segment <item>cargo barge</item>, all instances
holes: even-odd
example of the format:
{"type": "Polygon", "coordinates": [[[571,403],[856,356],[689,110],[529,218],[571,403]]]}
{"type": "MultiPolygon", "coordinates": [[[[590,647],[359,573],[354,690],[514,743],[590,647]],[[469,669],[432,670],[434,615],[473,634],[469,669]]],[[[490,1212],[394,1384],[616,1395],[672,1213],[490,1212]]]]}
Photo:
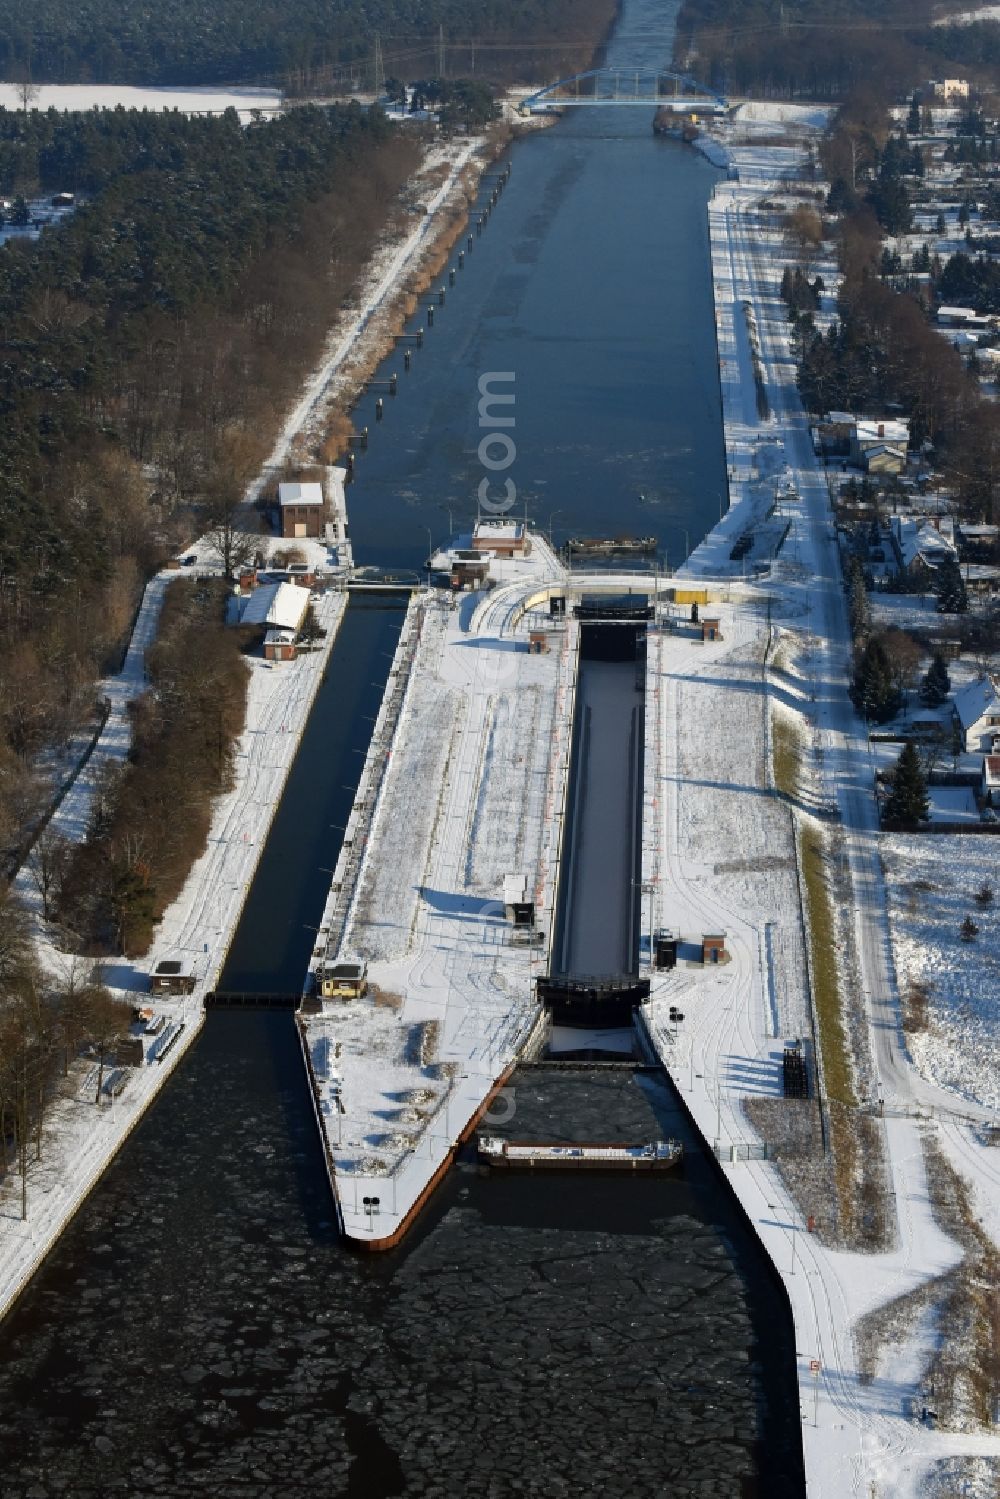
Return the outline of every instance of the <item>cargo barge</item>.
{"type": "Polygon", "coordinates": [[[498,1136],[482,1135],[477,1138],[478,1159],[493,1168],[530,1170],[537,1169],[582,1169],[628,1171],[663,1171],[675,1167],[682,1158],[683,1148],[679,1142],[669,1140],[632,1144],[620,1142],[552,1143],[509,1140],[498,1136]]]}
{"type": "Polygon", "coordinates": [[[565,543],[564,552],[571,558],[576,555],[597,556],[612,556],[632,554],[648,554],[655,553],[657,549],[657,538],[652,536],[636,537],[623,535],[609,538],[571,538],[565,543]]]}
{"type": "Polygon", "coordinates": [[[662,106],[654,114],[652,128],[654,134],[681,140],[690,145],[700,133],[700,128],[693,117],[683,118],[674,110],[662,106]]]}

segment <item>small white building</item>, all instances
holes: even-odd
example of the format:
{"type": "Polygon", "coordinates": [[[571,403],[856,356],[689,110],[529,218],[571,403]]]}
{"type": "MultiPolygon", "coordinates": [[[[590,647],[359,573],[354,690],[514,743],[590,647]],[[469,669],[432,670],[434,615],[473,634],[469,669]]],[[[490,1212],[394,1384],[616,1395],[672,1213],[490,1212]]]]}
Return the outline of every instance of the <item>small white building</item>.
{"type": "Polygon", "coordinates": [[[360,960],[325,960],[318,970],[319,986],[322,998],[336,998],[344,1000],[350,1000],[364,997],[368,992],[367,972],[367,962],[360,960]]]}
{"type": "Polygon", "coordinates": [[[534,898],[528,887],[528,877],[524,874],[505,874],[503,889],[504,910],[506,919],[515,925],[522,926],[533,926],[535,914],[534,898]]]}
{"type": "Polygon", "coordinates": [[[1000,748],[1000,694],[993,676],[985,675],[956,692],[953,699],[953,708],[955,720],[965,752],[992,755],[1000,748]]]}

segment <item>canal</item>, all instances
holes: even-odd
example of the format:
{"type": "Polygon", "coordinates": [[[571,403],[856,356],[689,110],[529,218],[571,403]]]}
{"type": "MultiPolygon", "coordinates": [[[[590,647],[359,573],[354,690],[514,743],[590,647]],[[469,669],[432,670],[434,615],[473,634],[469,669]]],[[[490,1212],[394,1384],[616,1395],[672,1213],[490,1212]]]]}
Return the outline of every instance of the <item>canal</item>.
{"type": "Polygon", "coordinates": [[[573,746],[552,973],[578,980],[627,979],[638,972],[641,862],[642,777],[645,692],[645,627],[623,623],[582,623],[580,657],[575,701],[573,746]]]}
{"type": "MultiPolygon", "coordinates": [[[[793,1333],[783,1296],[670,1089],[654,1076],[613,1070],[574,1075],[524,1068],[503,1102],[513,1127],[600,1134],[644,1130],[682,1137],[686,1161],[677,1176],[635,1181],[484,1179],[471,1159],[459,1162],[403,1249],[366,1260],[341,1248],[293,1026],[286,1014],[217,1014],[4,1325],[0,1351],[0,1489],[5,1499],[122,1495],[381,1496],[659,1495],[797,1499],[803,1492],[793,1333]]],[[[411,567],[472,516],[479,478],[478,380],[491,370],[515,373],[518,506],[558,536],[610,530],[655,534],[674,563],[716,520],[726,487],[704,207],[717,173],[679,143],[654,139],[643,110],[572,117],[514,147],[511,184],[377,432],[367,398],[357,414],[374,432],[348,499],[358,560],[411,567]]],[[[350,606],[228,963],[222,987],[273,991],[300,984],[401,617],[399,608],[350,606]]],[[[611,59],[649,65],[670,56],[675,4],[625,0],[611,59]]]]}

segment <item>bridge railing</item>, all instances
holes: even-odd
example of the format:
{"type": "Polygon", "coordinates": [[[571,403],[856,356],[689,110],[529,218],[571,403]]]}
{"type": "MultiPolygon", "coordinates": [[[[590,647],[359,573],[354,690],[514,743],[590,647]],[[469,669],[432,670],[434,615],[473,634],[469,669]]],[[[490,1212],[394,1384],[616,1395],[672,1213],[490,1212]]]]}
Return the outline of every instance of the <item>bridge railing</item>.
{"type": "Polygon", "coordinates": [[[695,108],[721,114],[729,108],[725,97],[686,74],[665,70],[618,68],[598,68],[555,81],[522,101],[522,109],[528,110],[546,105],[606,105],[611,104],[695,108]]]}

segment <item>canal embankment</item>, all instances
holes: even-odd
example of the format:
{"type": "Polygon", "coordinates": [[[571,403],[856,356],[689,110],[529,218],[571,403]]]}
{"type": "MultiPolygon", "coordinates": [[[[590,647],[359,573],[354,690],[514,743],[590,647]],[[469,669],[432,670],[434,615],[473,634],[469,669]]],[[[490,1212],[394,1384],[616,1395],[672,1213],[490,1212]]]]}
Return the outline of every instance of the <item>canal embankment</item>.
{"type": "MultiPolygon", "coordinates": [[[[731,602],[710,600],[721,640],[707,644],[678,618],[650,651],[651,695],[658,700],[658,775],[646,798],[658,816],[646,866],[657,876],[652,917],[679,938],[675,967],[653,976],[650,1035],[694,1121],[784,1285],[795,1323],[796,1367],[808,1492],[841,1496],[846,1472],[857,1475],[853,1486],[906,1497],[926,1493],[934,1468],[972,1456],[995,1463],[1000,1446],[992,1432],[945,1432],[911,1418],[922,1356],[913,1339],[882,1348],[879,1380],[861,1380],[854,1331],[864,1320],[919,1293],[933,1298],[936,1278],[947,1275],[962,1253],[931,1215],[920,1131],[903,1060],[883,1070],[878,1089],[907,1098],[882,1128],[898,1239],[882,1253],[861,1253],[839,1242],[826,1141],[782,1127],[769,1140],[766,1123],[808,1108],[785,1089],[784,1052],[798,1044],[809,1058],[812,1015],[796,851],[796,820],[815,815],[820,786],[844,822],[857,906],[848,918],[856,931],[874,928],[852,978],[873,1006],[890,984],[878,964],[883,948],[874,864],[870,866],[870,764],[845,694],[846,633],[838,620],[841,587],[830,531],[827,491],[797,394],[785,310],[780,300],[781,232],[761,200],[773,203],[805,161],[805,144],[782,126],[783,143],[734,145],[741,182],[718,188],[710,210],[727,443],[731,470],[746,478],[745,508],[692,561],[722,570],[735,533],[762,528],[779,489],[785,545],[758,590],[734,586],[731,602]],[[769,768],[769,715],[775,699],[802,718],[812,732],[816,786],[805,797],[775,784],[769,768]],[[772,616],[815,657],[814,675],[798,682],[767,670],[772,616]],[[761,414],[745,335],[754,325],[769,402],[761,414]],[[728,962],[710,960],[700,935],[722,937],[728,962]],[[688,728],[697,705],[697,735],[688,728]]],[[[878,1020],[875,1046],[886,1049],[897,1025],[878,1020]]],[[[807,1066],[810,1090],[822,1080],[807,1066]]]]}
{"type": "MultiPolygon", "coordinates": [[[[102,977],[111,989],[131,998],[146,993],[147,973],[163,958],[182,957],[194,967],[196,982],[192,995],[161,1005],[175,1030],[173,1044],[154,1069],[139,1069],[112,1108],[88,1111],[85,1102],[67,1089],[55,1112],[44,1155],[35,1168],[35,1207],[23,1225],[5,1198],[0,1198],[0,1316],[7,1309],[197,1036],[203,1019],[203,995],[216,987],[278,804],[347,605],[345,592],[324,593],[314,607],[325,638],[318,650],[302,654],[295,663],[253,663],[245,729],[238,749],[234,789],[216,805],[207,848],[174,905],[166,912],[147,962],[140,967],[121,960],[103,965],[102,977]]],[[[248,504],[257,498],[275,471],[288,462],[296,444],[316,438],[317,414],[334,397],[358,389],[365,363],[383,344],[386,318],[402,322],[405,279],[419,286],[420,268],[456,234],[481,172],[501,142],[474,138],[429,149],[420,176],[435,184],[423,205],[419,225],[400,242],[380,246],[358,298],[359,304],[331,334],[326,355],[284,423],[269,459],[247,494],[248,504]]],[[[177,574],[167,570],[148,584],[121,673],[105,685],[112,710],[92,753],[53,817],[53,830],[77,841],[85,835],[94,796],[105,767],[127,755],[130,739],[129,702],[144,689],[144,653],[154,639],[163,591],[177,574]]],[[[41,897],[30,869],[23,868],[15,885],[31,916],[37,946],[48,970],[61,977],[77,960],[57,949],[40,918],[41,897]]],[[[344,490],[340,483],[326,486],[333,503],[334,550],[312,543],[305,548],[314,564],[343,573],[351,561],[344,490]]],[[[191,550],[200,570],[215,571],[219,563],[211,541],[203,538],[191,550]]]]}
{"type": "MultiPolygon", "coordinates": [[[[317,621],[327,633],[319,649],[302,655],[293,663],[252,662],[245,725],[238,744],[233,790],[216,801],[206,849],[193,868],[180,897],[165,913],[149,953],[139,964],[120,959],[106,962],[100,971],[107,986],[132,1003],[148,1002],[148,973],[165,957],[188,961],[196,978],[192,994],[156,1000],[155,1007],[175,1033],[174,1045],[140,1067],[128,1070],[128,1083],[119,1097],[96,1107],[88,1069],[72,1068],[51,1115],[41,1158],[34,1164],[28,1190],[28,1218],[22,1222],[11,1177],[0,1203],[0,1315],[8,1309],[194,1041],[203,1023],[203,994],[214,987],[249,890],[274,815],[347,606],[344,592],[330,592],[315,603],[317,621]]],[[[84,834],[97,782],[88,778],[73,787],[56,815],[84,834]]],[[[82,961],[58,949],[34,910],[47,968],[57,978],[82,961]]],[[[31,909],[41,900],[25,878],[24,899],[31,909]]],[[[141,617],[142,640],[150,644],[156,627],[141,617]]],[[[141,675],[141,660],[126,665],[141,675]]]]}

